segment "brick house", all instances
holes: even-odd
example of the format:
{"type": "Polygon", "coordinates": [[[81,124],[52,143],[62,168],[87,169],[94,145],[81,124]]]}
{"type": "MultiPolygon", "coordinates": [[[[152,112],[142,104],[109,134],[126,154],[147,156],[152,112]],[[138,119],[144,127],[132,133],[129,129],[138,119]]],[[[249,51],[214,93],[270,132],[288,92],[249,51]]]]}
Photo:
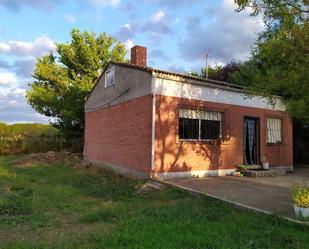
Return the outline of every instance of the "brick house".
{"type": "Polygon", "coordinates": [[[275,98],[271,104],[265,98],[258,96],[248,96],[241,86],[231,84],[198,77],[155,69],[147,66],[147,51],[145,47],[136,46],[131,49],[131,64],[112,62],[106,67],[85,104],[85,133],[84,156],[86,160],[92,163],[112,168],[120,173],[131,174],[143,177],[173,178],[180,177],[218,175],[226,175],[235,171],[237,164],[260,164],[262,158],[266,159],[271,167],[284,166],[292,169],[293,159],[292,120],[285,111],[285,107],[280,98],[275,98]]]}

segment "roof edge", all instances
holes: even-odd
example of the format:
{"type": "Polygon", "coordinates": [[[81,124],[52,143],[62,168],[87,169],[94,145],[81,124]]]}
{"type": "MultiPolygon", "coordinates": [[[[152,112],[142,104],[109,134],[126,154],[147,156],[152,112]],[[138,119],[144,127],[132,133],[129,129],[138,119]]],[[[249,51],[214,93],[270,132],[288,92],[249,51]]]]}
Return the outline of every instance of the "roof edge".
{"type": "Polygon", "coordinates": [[[146,66],[147,67],[132,64],[121,62],[111,62],[111,64],[113,64],[117,65],[131,68],[144,71],[151,73],[153,73],[153,72],[167,75],[171,75],[179,77],[198,81],[203,82],[209,83],[222,86],[229,87],[241,90],[244,90],[244,87],[242,86],[226,82],[217,80],[208,79],[201,77],[191,75],[182,73],[167,71],[150,67],[146,66]]]}
{"type": "MultiPolygon", "coordinates": [[[[246,87],[232,83],[227,82],[223,81],[208,79],[202,77],[181,73],[173,72],[157,69],[152,67],[136,65],[128,63],[122,62],[118,62],[114,61],[109,64],[119,65],[117,66],[122,66],[135,69],[140,70],[151,73],[151,74],[156,73],[175,76],[181,78],[187,79],[195,81],[199,81],[199,83],[190,82],[190,84],[195,84],[208,86],[215,87],[221,87],[227,90],[236,91],[246,93],[249,95],[253,95],[258,96],[265,97],[246,88],[246,87]]],[[[272,98],[283,99],[285,99],[281,96],[275,95],[271,95],[272,98]]]]}
{"type": "MultiPolygon", "coordinates": [[[[185,79],[189,80],[196,81],[196,83],[192,82],[189,82],[189,84],[194,84],[207,86],[212,87],[216,87],[226,89],[226,90],[242,92],[249,94],[247,95],[251,95],[262,96],[258,94],[251,91],[250,91],[243,86],[238,85],[231,83],[230,83],[223,81],[208,79],[201,77],[186,74],[182,73],[173,72],[162,70],[147,66],[143,66],[122,62],[112,61],[106,65],[103,69],[96,83],[88,95],[85,100],[85,104],[96,87],[98,83],[104,74],[107,68],[111,65],[121,66],[147,72],[151,74],[152,75],[155,73],[161,74],[169,76],[174,76],[185,79]]],[[[272,95],[273,98],[282,99],[284,98],[276,95],[272,95]]]]}

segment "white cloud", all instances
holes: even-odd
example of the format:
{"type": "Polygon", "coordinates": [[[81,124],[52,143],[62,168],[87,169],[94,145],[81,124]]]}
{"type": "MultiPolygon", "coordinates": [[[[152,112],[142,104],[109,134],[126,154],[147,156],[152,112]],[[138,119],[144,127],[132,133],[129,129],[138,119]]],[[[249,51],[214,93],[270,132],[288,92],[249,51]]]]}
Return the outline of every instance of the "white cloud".
{"type": "Polygon", "coordinates": [[[131,40],[139,33],[148,33],[152,41],[156,43],[160,42],[162,36],[173,33],[172,26],[172,20],[163,10],[159,10],[145,20],[140,19],[137,17],[131,18],[130,22],[125,24],[115,33],[115,37],[121,41],[125,42],[129,39],[131,40]]]}
{"type": "Polygon", "coordinates": [[[10,68],[10,63],[9,65],[8,61],[0,59],[0,68],[10,68]]]}
{"type": "Polygon", "coordinates": [[[166,14],[166,13],[160,10],[156,12],[155,12],[150,19],[143,24],[141,28],[141,31],[145,32],[149,32],[152,36],[152,38],[156,37],[160,39],[163,34],[168,34],[172,33],[171,24],[171,19],[170,21],[166,14]]]}
{"type": "Polygon", "coordinates": [[[45,123],[49,120],[35,112],[27,103],[25,98],[26,84],[30,79],[30,75],[33,70],[35,61],[35,57],[41,56],[49,52],[55,50],[55,42],[45,35],[43,35],[38,37],[32,42],[16,40],[6,41],[0,41],[0,53],[6,60],[0,60],[0,67],[5,71],[0,71],[0,120],[11,123],[18,122],[43,122],[45,123]],[[16,57],[14,61],[8,58],[8,56],[16,57]]]}
{"type": "Polygon", "coordinates": [[[126,25],[125,23],[123,27],[129,30],[133,29],[132,28],[131,25],[126,23],[126,25]]]}
{"type": "Polygon", "coordinates": [[[2,72],[6,72],[15,73],[16,77],[21,78],[29,78],[33,72],[35,65],[35,58],[28,58],[26,59],[18,59],[16,60],[12,63],[10,63],[6,60],[0,60],[0,69],[2,72]]]}
{"type": "Polygon", "coordinates": [[[125,41],[124,44],[127,50],[130,50],[134,45],[133,41],[130,39],[129,39],[125,41]]]}
{"type": "Polygon", "coordinates": [[[3,72],[5,73],[0,73],[0,85],[7,85],[11,84],[16,83],[17,80],[15,74],[8,72],[3,72]]]}
{"type": "Polygon", "coordinates": [[[119,5],[121,1],[119,0],[89,0],[91,4],[92,4],[97,7],[105,7],[110,6],[115,7],[119,5]]]}
{"type": "Polygon", "coordinates": [[[33,42],[17,41],[0,42],[0,53],[7,54],[5,55],[20,56],[30,56],[34,57],[41,56],[46,53],[50,51],[54,51],[55,49],[55,44],[53,40],[52,40],[48,37],[44,35],[42,35],[34,40],[33,42]]]}
{"type": "Polygon", "coordinates": [[[0,43],[0,51],[7,53],[10,51],[10,46],[9,45],[4,43],[0,43]]]}
{"type": "Polygon", "coordinates": [[[166,15],[164,11],[160,10],[159,11],[155,13],[152,17],[152,20],[155,22],[160,22],[164,19],[166,15]]]}
{"type": "MultiPolygon", "coordinates": [[[[173,10],[184,7],[189,7],[193,5],[199,1],[201,0],[153,0],[151,1],[147,0],[143,0],[143,2],[149,3],[150,1],[151,3],[151,5],[156,5],[162,7],[166,7],[173,10]]],[[[137,3],[141,2],[142,0],[134,1],[137,3]]]]}
{"type": "Polygon", "coordinates": [[[1,6],[15,12],[20,10],[22,8],[28,6],[26,7],[30,7],[40,9],[49,10],[59,5],[63,4],[66,0],[1,0],[0,3],[0,8],[1,6]]]}
{"type": "Polygon", "coordinates": [[[41,35],[31,42],[18,40],[10,41],[0,41],[0,56],[6,60],[0,60],[0,121],[11,123],[20,122],[48,122],[48,118],[41,115],[36,112],[28,105],[25,97],[25,93],[27,88],[27,83],[31,82],[34,79],[30,79],[35,63],[35,57],[41,56],[49,52],[55,50],[55,44],[47,35],[41,35]],[[14,59],[10,58],[11,55],[14,59]]]}
{"type": "Polygon", "coordinates": [[[20,79],[22,77],[29,78],[33,72],[35,65],[35,59],[31,58],[29,59],[24,59],[16,60],[13,64],[11,68],[16,74],[20,79]]]}
{"type": "Polygon", "coordinates": [[[26,122],[48,123],[48,118],[39,114],[32,109],[27,103],[25,97],[25,89],[19,88],[13,88],[9,92],[5,94],[0,91],[0,121],[9,123],[26,122]]]}
{"type": "Polygon", "coordinates": [[[162,60],[169,60],[169,58],[165,53],[163,50],[159,49],[153,49],[149,54],[149,58],[158,58],[162,60]]]}
{"type": "Polygon", "coordinates": [[[77,20],[75,16],[71,14],[66,14],[65,16],[64,14],[64,18],[67,22],[71,23],[75,23],[77,20]]]}
{"type": "Polygon", "coordinates": [[[250,11],[244,11],[239,13],[235,12],[236,5],[235,5],[233,0],[223,0],[223,2],[218,6],[207,9],[205,14],[209,17],[210,22],[208,21],[204,23],[202,19],[198,17],[192,17],[188,19],[185,38],[180,41],[178,45],[179,52],[184,59],[190,62],[200,64],[202,60],[204,60],[206,51],[209,51],[209,61],[212,63],[218,62],[222,63],[226,63],[232,60],[246,60],[250,55],[250,47],[257,37],[257,33],[261,32],[264,27],[260,17],[254,17],[250,16],[250,11]]]}
{"type": "Polygon", "coordinates": [[[26,92],[26,90],[22,88],[15,88],[11,90],[11,93],[25,96],[26,92]]]}
{"type": "Polygon", "coordinates": [[[130,40],[134,37],[136,33],[138,28],[137,26],[138,26],[137,22],[134,22],[134,20],[131,24],[127,23],[122,26],[116,33],[115,36],[121,41],[125,41],[130,40]]]}

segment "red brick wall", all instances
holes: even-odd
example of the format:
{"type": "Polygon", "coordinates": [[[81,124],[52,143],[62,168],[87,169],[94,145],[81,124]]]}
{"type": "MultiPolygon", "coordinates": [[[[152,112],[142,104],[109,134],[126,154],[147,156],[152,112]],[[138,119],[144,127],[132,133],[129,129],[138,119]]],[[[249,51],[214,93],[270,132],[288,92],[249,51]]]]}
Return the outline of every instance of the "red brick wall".
{"type": "Polygon", "coordinates": [[[85,143],[84,150],[84,155],[86,159],[119,166],[123,166],[149,173],[151,166],[151,135],[152,113],[152,95],[141,97],[133,100],[113,106],[104,108],[96,111],[86,113],[85,143]]]}
{"type": "Polygon", "coordinates": [[[260,118],[260,154],[266,156],[270,163],[270,166],[293,165],[293,160],[292,123],[287,114],[279,111],[274,111],[263,109],[207,102],[162,96],[158,95],[156,98],[156,117],[155,140],[155,172],[172,172],[193,170],[224,169],[233,169],[239,163],[243,163],[243,120],[244,116],[260,118]],[[208,142],[180,142],[178,138],[178,109],[181,108],[199,108],[214,111],[218,111],[223,112],[222,130],[223,136],[223,141],[217,144],[208,142]],[[267,145],[266,140],[266,120],[267,116],[282,118],[283,130],[283,143],[280,145],[267,145]]]}

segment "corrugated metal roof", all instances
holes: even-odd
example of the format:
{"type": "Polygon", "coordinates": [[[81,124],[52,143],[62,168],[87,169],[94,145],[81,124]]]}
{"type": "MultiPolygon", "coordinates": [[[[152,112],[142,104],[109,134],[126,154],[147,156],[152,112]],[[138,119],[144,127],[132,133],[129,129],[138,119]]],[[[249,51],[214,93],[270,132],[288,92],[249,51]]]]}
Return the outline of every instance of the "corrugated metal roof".
{"type": "Polygon", "coordinates": [[[191,80],[195,81],[204,82],[209,84],[221,86],[228,87],[240,90],[245,90],[242,86],[222,81],[208,79],[201,77],[191,75],[182,73],[167,71],[162,70],[146,66],[147,67],[143,66],[132,64],[121,62],[113,62],[110,64],[127,67],[152,73],[154,72],[157,73],[168,75],[176,76],[182,78],[191,80]]]}
{"type": "MultiPolygon", "coordinates": [[[[152,74],[153,73],[157,73],[169,76],[174,76],[185,79],[190,80],[192,84],[206,85],[207,86],[222,88],[233,91],[244,92],[248,94],[255,94],[242,86],[222,81],[207,79],[202,77],[194,76],[187,74],[175,72],[166,71],[146,66],[142,66],[128,63],[114,61],[106,65],[106,66],[103,70],[97,82],[89,94],[86,99],[86,101],[93,91],[108,67],[112,64],[115,65],[131,68],[148,72],[152,74]]],[[[272,95],[272,97],[280,99],[284,99],[280,96],[272,95]]]]}

